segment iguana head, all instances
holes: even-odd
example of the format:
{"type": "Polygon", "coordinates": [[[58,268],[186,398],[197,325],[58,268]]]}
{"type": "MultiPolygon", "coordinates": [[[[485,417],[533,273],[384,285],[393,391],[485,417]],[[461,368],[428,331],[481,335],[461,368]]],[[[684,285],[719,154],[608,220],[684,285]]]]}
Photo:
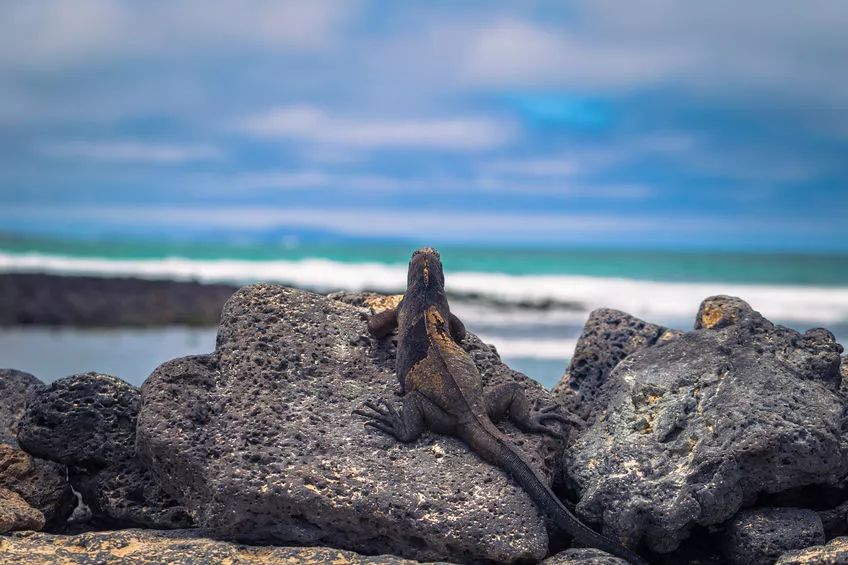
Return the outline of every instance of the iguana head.
{"type": "Polygon", "coordinates": [[[443,290],[444,286],[444,275],[439,252],[433,248],[429,247],[424,247],[417,250],[413,253],[409,264],[408,277],[408,286],[407,293],[417,290],[425,291],[428,290],[443,290]]]}

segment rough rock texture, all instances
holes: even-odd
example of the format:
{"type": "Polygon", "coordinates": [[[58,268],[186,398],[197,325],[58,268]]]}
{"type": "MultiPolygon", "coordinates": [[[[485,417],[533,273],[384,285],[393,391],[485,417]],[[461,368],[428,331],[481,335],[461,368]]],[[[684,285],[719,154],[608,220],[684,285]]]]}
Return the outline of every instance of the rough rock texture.
{"type": "Polygon", "coordinates": [[[262,547],[248,546],[206,538],[198,530],[173,530],[165,531],[131,529],[115,531],[86,533],[72,536],[59,536],[32,532],[20,533],[0,538],[0,552],[4,565],[51,565],[59,562],[68,565],[89,565],[109,563],[122,563],[137,565],[158,565],[164,563],[175,565],[194,565],[199,563],[275,565],[303,563],[349,565],[414,565],[414,562],[389,555],[365,556],[347,551],[322,547],[262,547]]]}
{"type": "Polygon", "coordinates": [[[763,508],[740,512],[729,523],[724,533],[724,553],[729,562],[735,565],[770,565],[781,555],[786,552],[824,543],[825,537],[821,520],[815,511],[795,508],[763,508]]]}
{"type": "Polygon", "coordinates": [[[848,533],[848,502],[844,502],[837,506],[826,510],[817,511],[823,525],[826,538],[829,539],[839,536],[843,536],[848,533]]]}
{"type": "Polygon", "coordinates": [[[540,565],[628,565],[627,561],[597,549],[591,548],[571,548],[556,554],[542,561],[540,565]]]}
{"type": "Polygon", "coordinates": [[[205,326],[217,324],[222,305],[237,287],[221,284],[204,284],[193,282],[142,280],[144,279],[49,275],[45,274],[0,274],[0,326],[11,325],[93,326],[97,327],[171,325],[175,324],[205,326]]]}
{"type": "MultiPolygon", "coordinates": [[[[17,494],[31,507],[31,511],[20,514],[30,516],[35,512],[40,516],[40,528],[45,526],[49,529],[56,529],[61,527],[71,510],[73,499],[67,480],[65,466],[31,456],[18,447],[17,436],[19,423],[24,414],[27,402],[45,386],[33,375],[12,369],[0,369],[0,489],[7,489],[17,494]]],[[[34,527],[32,522],[25,520],[26,527],[34,527]]]]}
{"type": "Polygon", "coordinates": [[[629,356],[615,368],[598,394],[607,408],[567,454],[567,474],[582,497],[576,510],[591,521],[602,521],[606,533],[634,543],[642,537],[653,551],[668,552],[674,549],[695,524],[710,525],[726,521],[744,504],[752,504],[760,492],[778,492],[804,485],[835,483],[848,472],[848,447],[844,441],[845,408],[836,391],[839,385],[839,356],[842,350],[827,330],[809,330],[805,335],[773,324],[736,299],[713,297],[703,309],[699,325],[723,328],[691,331],[659,347],[645,348],[629,356]]]}
{"type": "Polygon", "coordinates": [[[700,305],[696,318],[694,329],[719,329],[733,325],[748,317],[752,310],[749,304],[740,298],[724,295],[717,295],[704,299],[700,305]]]}
{"type": "Polygon", "coordinates": [[[800,550],[790,551],[778,558],[774,565],[845,565],[848,561],[848,537],[840,537],[832,540],[825,545],[817,545],[800,550]]]}
{"type": "Polygon", "coordinates": [[[33,375],[12,369],[0,369],[0,443],[5,443],[17,446],[17,436],[18,424],[23,415],[27,401],[34,392],[44,387],[43,383],[33,375]]]}
{"type": "MultiPolygon", "coordinates": [[[[407,446],[367,427],[352,411],[366,399],[391,398],[399,386],[393,372],[395,347],[391,338],[377,343],[367,332],[367,310],[319,295],[274,285],[255,285],[238,291],[224,308],[215,354],[178,359],[160,366],[142,387],[142,406],[138,426],[138,447],[163,486],[168,486],[191,511],[200,526],[235,539],[329,545],[370,553],[390,553],[421,559],[490,560],[542,559],[547,549],[546,525],[527,495],[501,471],[483,462],[456,439],[430,434],[407,446]]],[[[463,344],[477,363],[487,386],[510,381],[523,383],[531,400],[550,399],[543,387],[503,365],[494,351],[470,334],[463,344]]],[[[523,436],[505,423],[504,428],[550,474],[555,471],[560,442],[541,436],[523,436]]],[[[347,296],[347,302],[360,303],[358,298],[347,296]]]]}
{"type": "Polygon", "coordinates": [[[140,398],[138,389],[112,376],[95,373],[86,373],[61,379],[38,391],[30,403],[20,425],[18,438],[23,448],[34,455],[68,465],[71,484],[82,496],[96,518],[115,526],[131,524],[162,528],[179,528],[192,525],[188,515],[170,496],[163,492],[135,455],[135,426],[140,398]]]}
{"type": "Polygon", "coordinates": [[[40,512],[48,529],[60,528],[71,511],[74,501],[66,476],[66,466],[33,457],[19,448],[6,444],[0,443],[0,487],[14,491],[24,499],[27,503],[40,512]]]}
{"type": "Polygon", "coordinates": [[[45,526],[45,522],[44,515],[38,510],[33,507],[17,493],[6,488],[0,487],[0,533],[4,533],[12,530],[38,530],[45,526]]]}
{"type": "Polygon", "coordinates": [[[603,308],[591,312],[578,341],[568,369],[563,377],[554,389],[554,394],[568,411],[576,414],[585,420],[591,420],[599,408],[594,402],[598,391],[610,373],[621,360],[636,351],[658,343],[663,343],[677,336],[679,332],[646,322],[619,310],[603,308]]]}

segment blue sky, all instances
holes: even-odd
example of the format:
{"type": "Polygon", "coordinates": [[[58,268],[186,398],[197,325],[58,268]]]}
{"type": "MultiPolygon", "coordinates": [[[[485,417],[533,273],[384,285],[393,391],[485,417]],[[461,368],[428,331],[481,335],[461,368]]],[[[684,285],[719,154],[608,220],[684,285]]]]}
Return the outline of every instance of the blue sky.
{"type": "Polygon", "coordinates": [[[7,231],[55,233],[66,237],[121,230],[159,235],[209,231],[319,230],[354,236],[453,242],[574,245],[848,250],[848,38],[848,5],[841,1],[666,2],[528,2],[204,1],[0,0],[0,220],[7,231]]]}

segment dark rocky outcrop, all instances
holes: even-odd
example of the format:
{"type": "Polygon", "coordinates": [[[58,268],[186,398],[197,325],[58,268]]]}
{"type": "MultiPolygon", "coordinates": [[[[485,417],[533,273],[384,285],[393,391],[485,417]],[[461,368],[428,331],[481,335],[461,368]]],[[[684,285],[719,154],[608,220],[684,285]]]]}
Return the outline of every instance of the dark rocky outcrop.
{"type": "Polygon", "coordinates": [[[780,556],[788,551],[802,549],[810,546],[824,544],[825,536],[821,520],[815,511],[795,508],[763,508],[740,512],[729,522],[724,533],[724,552],[728,562],[734,565],[771,565],[780,556]]]}
{"type": "Polygon", "coordinates": [[[17,437],[18,425],[24,413],[27,401],[36,391],[44,387],[43,383],[33,375],[12,369],[0,369],[0,443],[6,443],[17,447],[17,437]]]}
{"type": "Polygon", "coordinates": [[[817,511],[823,525],[826,538],[829,539],[848,534],[848,500],[830,509],[817,511]]]}
{"type": "MultiPolygon", "coordinates": [[[[545,523],[528,496],[498,469],[483,462],[456,439],[430,434],[405,446],[368,427],[351,412],[367,399],[391,398],[399,387],[393,372],[395,350],[391,339],[378,342],[369,336],[366,325],[368,310],[350,303],[379,308],[387,304],[366,303],[364,297],[342,295],[338,300],[275,285],[256,285],[239,290],[224,307],[215,354],[178,359],[160,366],[142,387],[142,407],[138,422],[137,446],[161,484],[186,505],[201,526],[219,535],[240,540],[287,542],[344,547],[368,553],[391,553],[419,559],[482,560],[510,561],[545,557],[548,541],[545,523]]],[[[520,381],[531,400],[550,400],[549,393],[535,382],[505,366],[492,349],[470,334],[463,344],[479,367],[486,385],[520,381]]],[[[506,423],[502,427],[553,477],[562,443],[547,437],[523,435],[506,423]]]]}
{"type": "Polygon", "coordinates": [[[71,484],[80,493],[96,519],[112,527],[130,525],[164,528],[181,528],[191,525],[188,515],[172,498],[162,491],[135,455],[135,427],[140,398],[138,389],[112,376],[95,373],[86,373],[61,379],[38,391],[31,400],[20,424],[18,436],[21,445],[31,454],[67,465],[71,484]]]}
{"type": "Polygon", "coordinates": [[[774,565],[845,565],[848,561],[848,537],[839,537],[830,541],[825,545],[817,545],[800,550],[790,551],[778,558],[774,565]]]}
{"type": "Polygon", "coordinates": [[[5,565],[52,565],[58,563],[69,565],[85,565],[111,563],[124,563],[136,565],[158,565],[164,563],[175,565],[191,565],[205,563],[252,565],[291,564],[302,563],[348,565],[415,565],[415,562],[388,555],[366,556],[347,551],[322,547],[257,547],[210,539],[197,530],[172,530],[166,531],[132,529],[106,532],[93,532],[69,536],[59,536],[32,532],[20,533],[0,538],[0,554],[5,565]]]}
{"type": "Polygon", "coordinates": [[[37,378],[30,374],[10,369],[0,369],[0,490],[7,491],[0,499],[0,512],[6,516],[4,529],[45,528],[51,530],[61,529],[72,508],[73,498],[67,480],[65,466],[31,456],[19,447],[17,439],[19,423],[24,414],[27,403],[45,386],[37,378]],[[25,509],[22,505],[27,505],[30,509],[25,509]],[[20,521],[13,520],[16,515],[20,521]]]}
{"type": "Polygon", "coordinates": [[[597,549],[591,548],[571,548],[556,554],[543,560],[540,565],[628,565],[627,561],[597,549]]]}
{"type": "Polygon", "coordinates": [[[0,274],[0,325],[32,325],[109,327],[122,326],[181,325],[208,326],[217,324],[222,305],[237,288],[231,285],[128,278],[113,278],[35,274],[0,274]]]}
{"type": "Polygon", "coordinates": [[[845,407],[838,393],[840,348],[827,330],[811,330],[803,334],[771,323],[738,299],[714,297],[704,302],[696,329],[658,347],[649,347],[632,353],[617,365],[598,392],[599,419],[576,441],[567,455],[567,474],[581,498],[577,511],[591,521],[602,521],[606,533],[634,543],[642,538],[654,552],[667,552],[676,548],[694,525],[716,525],[732,517],[743,505],[752,505],[760,493],[773,493],[806,485],[835,484],[848,473],[848,447],[845,434],[845,407]]]}
{"type": "Polygon", "coordinates": [[[578,341],[565,374],[553,391],[557,398],[569,412],[576,414],[584,420],[592,421],[599,407],[595,404],[596,395],[610,373],[624,358],[638,350],[660,343],[664,343],[681,333],[641,320],[627,313],[612,309],[602,308],[591,312],[578,341]]]}

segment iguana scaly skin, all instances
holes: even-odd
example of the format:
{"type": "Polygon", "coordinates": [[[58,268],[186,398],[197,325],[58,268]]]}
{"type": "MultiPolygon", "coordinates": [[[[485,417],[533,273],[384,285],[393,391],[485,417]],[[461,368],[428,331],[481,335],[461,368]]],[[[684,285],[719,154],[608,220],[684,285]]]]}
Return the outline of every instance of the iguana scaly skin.
{"type": "Polygon", "coordinates": [[[553,412],[557,405],[532,411],[519,383],[503,385],[484,394],[480,374],[469,354],[458,344],[465,336],[464,325],[450,311],[444,288],[444,276],[439,254],[433,248],[423,248],[413,254],[409,265],[407,290],[397,308],[377,313],[369,320],[369,331],[380,339],[398,328],[396,369],[404,394],[401,411],[385,400],[377,404],[366,402],[364,408],[354,412],[370,419],[366,423],[404,442],[414,441],[427,429],[443,434],[457,436],[482,458],[508,472],[524,489],[541,509],[580,544],[595,547],[639,565],[646,565],[638,555],[583,524],[554,494],[541,474],[530,464],[528,459],[492,422],[506,416],[522,430],[559,436],[559,432],[546,423],[567,420],[561,415],[553,412]]]}

